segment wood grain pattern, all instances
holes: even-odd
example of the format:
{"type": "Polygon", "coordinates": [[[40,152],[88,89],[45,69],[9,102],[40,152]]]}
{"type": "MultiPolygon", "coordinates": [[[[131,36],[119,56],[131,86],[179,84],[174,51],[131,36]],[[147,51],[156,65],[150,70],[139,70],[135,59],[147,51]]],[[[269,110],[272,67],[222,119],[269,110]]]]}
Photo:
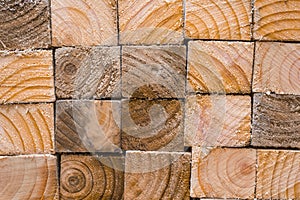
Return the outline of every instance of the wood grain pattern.
{"type": "Polygon", "coordinates": [[[231,198],[254,199],[255,178],[256,150],[252,149],[224,149],[218,148],[209,150],[194,146],[192,154],[192,165],[191,188],[191,197],[202,197],[231,198]]]}
{"type": "Polygon", "coordinates": [[[53,71],[52,60],[52,55],[51,51],[27,51],[25,52],[0,52],[0,99],[1,103],[9,103],[32,102],[51,102],[55,100],[54,91],[53,71]]]}
{"type": "Polygon", "coordinates": [[[120,42],[123,44],[177,44],[182,43],[183,39],[183,2],[180,0],[160,0],[142,1],[120,0],[119,3],[120,36],[120,42]]]}
{"type": "Polygon", "coordinates": [[[106,97],[120,97],[120,51],[119,47],[97,47],[91,48],[77,47],[75,48],[63,48],[57,49],[55,53],[56,65],[56,94],[58,98],[67,98],[86,99],[106,97]]]}
{"type": "Polygon", "coordinates": [[[121,137],[122,149],[129,150],[163,151],[184,151],[183,136],[183,102],[176,100],[122,100],[122,130],[121,137]]]}
{"type": "Polygon", "coordinates": [[[58,184],[56,170],[56,157],[48,155],[34,155],[29,156],[0,156],[0,195],[1,199],[34,199],[57,200],[58,198],[57,192],[58,184]]]}
{"type": "Polygon", "coordinates": [[[166,46],[162,47],[152,46],[147,47],[123,47],[122,54],[122,94],[124,97],[137,98],[175,98],[184,97],[186,68],[185,70],[186,60],[186,51],[184,46],[166,46]]]}
{"type": "Polygon", "coordinates": [[[101,157],[91,156],[69,155],[63,155],[61,161],[61,180],[60,189],[61,199],[65,200],[74,199],[88,200],[93,199],[122,199],[123,193],[123,187],[124,175],[122,171],[117,170],[112,167],[122,165],[124,159],[117,157],[101,157]]]}
{"type": "Polygon", "coordinates": [[[124,200],[129,200],[134,199],[138,200],[151,199],[163,199],[186,200],[190,199],[189,196],[190,163],[191,157],[190,153],[175,153],[149,152],[129,151],[126,155],[125,168],[126,172],[125,175],[125,179],[124,200]]]}
{"type": "Polygon", "coordinates": [[[214,95],[206,96],[191,96],[187,98],[185,118],[185,146],[202,146],[206,147],[225,146],[230,147],[245,146],[249,144],[251,135],[250,132],[251,104],[251,100],[250,96],[236,96],[214,95]]]}
{"type": "Polygon", "coordinates": [[[99,45],[116,45],[117,43],[116,0],[76,0],[78,1],[70,0],[51,0],[52,34],[53,40],[51,45],[58,46],[71,46],[80,45],[84,46],[99,45]]]}
{"type": "Polygon", "coordinates": [[[56,105],[56,150],[59,152],[99,152],[97,151],[111,152],[118,151],[120,146],[120,103],[117,101],[102,100],[100,101],[58,101],[56,105]]]}
{"type": "Polygon", "coordinates": [[[256,197],[260,199],[299,199],[300,195],[300,153],[296,151],[288,151],[266,150],[258,150],[258,165],[257,182],[256,197]]]}
{"type": "Polygon", "coordinates": [[[250,93],[251,89],[251,85],[253,52],[254,47],[253,43],[237,42],[219,42],[197,41],[189,42],[188,67],[188,86],[187,91],[191,93],[199,92],[200,93],[250,93]]]}
{"type": "Polygon", "coordinates": [[[284,0],[286,1],[278,0],[256,0],[254,4],[254,38],[261,40],[261,39],[266,40],[292,40],[290,41],[300,40],[300,2],[296,0],[284,0]]]}
{"type": "Polygon", "coordinates": [[[300,94],[300,83],[299,85],[300,77],[300,44],[274,43],[276,42],[268,43],[258,42],[256,46],[255,63],[253,85],[253,92],[274,92],[280,94],[300,94]]]}
{"type": "Polygon", "coordinates": [[[207,39],[215,39],[238,40],[250,40],[251,7],[251,1],[249,0],[187,0],[186,5],[186,14],[185,31],[185,35],[190,38],[207,39]]]}
{"type": "Polygon", "coordinates": [[[51,41],[50,32],[50,25],[49,0],[32,0],[28,1],[20,0],[16,0],[12,1],[2,1],[0,4],[0,49],[15,49],[38,48],[46,48],[50,45],[51,41]]]}
{"type": "Polygon", "coordinates": [[[0,105],[0,155],[22,154],[45,153],[54,153],[54,113],[53,104],[28,104],[24,105],[19,104],[15,105],[0,105]]]}
{"type": "Polygon", "coordinates": [[[296,148],[300,148],[300,137],[299,139],[300,129],[299,130],[300,123],[299,121],[300,117],[300,97],[291,95],[277,95],[273,94],[269,95],[265,94],[254,94],[253,116],[252,145],[256,146],[271,147],[284,147],[288,148],[292,147],[296,148]]]}

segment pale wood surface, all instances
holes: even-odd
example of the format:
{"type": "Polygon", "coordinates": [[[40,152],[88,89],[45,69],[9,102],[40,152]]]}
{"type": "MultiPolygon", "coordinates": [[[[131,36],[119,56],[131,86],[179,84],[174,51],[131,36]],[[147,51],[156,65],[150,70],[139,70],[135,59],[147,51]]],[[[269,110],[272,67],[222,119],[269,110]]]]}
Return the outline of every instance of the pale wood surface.
{"type": "Polygon", "coordinates": [[[258,150],[258,169],[257,178],[256,197],[260,199],[299,199],[300,195],[300,152],[296,151],[292,151],[264,150],[258,150]]]}
{"type": "Polygon", "coordinates": [[[251,7],[251,0],[233,0],[229,1],[219,0],[187,0],[186,5],[186,10],[185,33],[186,37],[190,38],[209,39],[215,39],[238,40],[250,40],[251,7]]]}
{"type": "Polygon", "coordinates": [[[227,148],[223,149],[219,148],[213,149],[208,149],[197,147],[193,147],[192,152],[191,193],[191,197],[205,197],[228,198],[254,199],[255,180],[256,150],[252,149],[236,149],[238,148],[230,149],[227,148]]]}
{"type": "Polygon", "coordinates": [[[130,200],[134,199],[138,200],[151,199],[163,199],[186,200],[190,199],[189,196],[190,163],[191,157],[190,153],[173,153],[151,152],[129,151],[126,155],[125,168],[126,172],[125,177],[124,200],[130,200]]]}
{"type": "Polygon", "coordinates": [[[52,31],[52,46],[68,46],[81,45],[85,46],[96,45],[116,45],[117,41],[116,0],[52,0],[51,3],[52,31]]]}
{"type": "Polygon", "coordinates": [[[58,190],[58,185],[56,167],[56,157],[48,155],[28,155],[24,156],[0,156],[0,198],[4,200],[13,199],[35,199],[56,200],[58,199],[57,188],[58,190]]]}
{"type": "Polygon", "coordinates": [[[122,165],[124,166],[124,159],[121,157],[111,157],[113,156],[105,157],[88,156],[74,155],[63,155],[61,159],[61,171],[60,178],[61,176],[60,192],[62,200],[77,199],[85,200],[102,199],[122,199],[123,193],[123,188],[124,176],[123,171],[119,170],[122,165]]]}
{"type": "Polygon", "coordinates": [[[279,0],[256,0],[254,4],[254,38],[259,40],[263,39],[264,40],[286,40],[295,41],[300,40],[300,1],[296,0],[287,0],[283,1],[279,0]]]}
{"type": "Polygon", "coordinates": [[[160,0],[142,1],[120,0],[119,3],[119,11],[120,33],[120,42],[123,44],[177,44],[182,43],[183,39],[183,2],[180,0],[160,0]]]}
{"type": "Polygon", "coordinates": [[[0,102],[3,103],[36,102],[51,102],[55,100],[54,89],[52,58],[52,51],[35,51],[13,52],[0,52],[0,102]]]}
{"type": "Polygon", "coordinates": [[[13,105],[0,105],[0,154],[4,155],[17,154],[49,153],[54,153],[54,111],[53,104],[27,104],[25,105],[19,104],[13,105]]]}
{"type": "Polygon", "coordinates": [[[269,147],[300,148],[300,137],[299,139],[300,131],[300,122],[299,124],[300,116],[300,96],[289,95],[261,94],[254,94],[253,110],[253,114],[252,145],[262,147],[269,147]]]}
{"type": "Polygon", "coordinates": [[[203,41],[193,41],[189,43],[188,66],[188,78],[187,92],[214,93],[250,93],[251,89],[251,85],[253,52],[254,47],[253,43],[237,42],[219,42],[211,41],[213,42],[203,41]]]}
{"type": "Polygon", "coordinates": [[[2,1],[0,5],[0,49],[15,49],[38,48],[45,48],[49,47],[51,43],[50,28],[50,19],[49,4],[49,0],[41,0],[19,1],[2,1]]]}
{"type": "Polygon", "coordinates": [[[58,98],[65,98],[86,99],[106,97],[120,97],[120,47],[97,47],[91,48],[77,47],[75,48],[60,48],[55,51],[56,67],[56,76],[55,78],[56,94],[58,98]]]}
{"type": "Polygon", "coordinates": [[[121,137],[122,149],[127,150],[161,151],[184,151],[183,124],[183,103],[179,100],[122,100],[122,130],[121,137]]]}
{"type": "Polygon", "coordinates": [[[120,102],[107,100],[98,100],[96,101],[58,101],[56,107],[56,151],[61,152],[94,152],[98,151],[103,152],[113,152],[120,149],[120,102]]]}
{"type": "Polygon", "coordinates": [[[250,96],[240,96],[218,95],[203,96],[191,96],[187,98],[185,116],[185,146],[202,146],[206,147],[225,146],[230,147],[245,146],[250,143],[251,105],[251,100],[250,96]]]}
{"type": "Polygon", "coordinates": [[[255,63],[253,85],[253,92],[274,92],[278,94],[295,94],[300,95],[299,73],[300,59],[299,61],[300,53],[300,45],[298,44],[279,43],[271,42],[258,42],[256,44],[255,63]]]}
{"type": "Polygon", "coordinates": [[[185,46],[165,46],[161,47],[153,46],[133,47],[127,46],[122,48],[122,94],[124,97],[145,98],[175,98],[184,97],[186,71],[185,67],[186,63],[186,51],[185,46]]]}

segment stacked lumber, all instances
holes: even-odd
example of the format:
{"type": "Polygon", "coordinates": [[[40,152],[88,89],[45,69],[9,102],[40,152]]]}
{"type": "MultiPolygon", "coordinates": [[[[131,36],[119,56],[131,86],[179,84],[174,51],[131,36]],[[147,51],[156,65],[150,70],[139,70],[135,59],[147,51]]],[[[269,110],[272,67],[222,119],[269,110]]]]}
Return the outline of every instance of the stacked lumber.
{"type": "Polygon", "coordinates": [[[300,1],[296,0],[94,0],[7,0],[0,3],[0,200],[21,199],[103,200],[168,199],[182,200],[195,199],[261,199],[300,200],[300,6],[300,1]]]}

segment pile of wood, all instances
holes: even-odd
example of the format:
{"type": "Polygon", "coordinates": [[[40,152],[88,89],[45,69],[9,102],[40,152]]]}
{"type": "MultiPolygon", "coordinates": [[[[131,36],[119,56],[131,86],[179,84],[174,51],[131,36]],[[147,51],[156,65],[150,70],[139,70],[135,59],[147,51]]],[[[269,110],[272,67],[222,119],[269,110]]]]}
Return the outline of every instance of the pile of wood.
{"type": "Polygon", "coordinates": [[[0,3],[0,200],[20,199],[83,199],[87,200],[108,199],[118,200],[149,199],[157,200],[162,199],[300,199],[300,106],[300,43],[300,0],[85,0],[7,0],[0,3]]]}

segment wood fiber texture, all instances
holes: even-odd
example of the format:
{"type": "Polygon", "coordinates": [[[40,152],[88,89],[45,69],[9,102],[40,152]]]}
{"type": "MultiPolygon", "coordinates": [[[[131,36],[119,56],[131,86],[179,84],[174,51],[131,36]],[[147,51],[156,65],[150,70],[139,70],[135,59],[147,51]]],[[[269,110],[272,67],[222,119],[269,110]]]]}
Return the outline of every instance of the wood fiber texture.
{"type": "Polygon", "coordinates": [[[250,40],[251,20],[251,0],[187,0],[186,3],[186,9],[185,32],[186,38],[205,39],[213,39],[236,40],[250,40]]]}
{"type": "Polygon", "coordinates": [[[120,47],[96,47],[92,48],[84,47],[77,47],[75,48],[69,47],[57,49],[55,53],[56,63],[56,94],[58,98],[88,99],[106,97],[120,97],[120,47]]]}
{"type": "Polygon", "coordinates": [[[48,153],[54,153],[54,111],[53,104],[24,104],[16,105],[10,104],[12,105],[0,105],[0,155],[23,154],[48,153]]]}
{"type": "Polygon", "coordinates": [[[180,0],[160,0],[142,1],[120,0],[119,3],[119,13],[120,35],[120,42],[123,44],[178,44],[182,43],[183,39],[183,2],[180,0]]]}
{"type": "Polygon", "coordinates": [[[192,160],[191,193],[191,197],[210,197],[221,198],[228,199],[226,198],[239,199],[237,198],[246,199],[253,199],[254,195],[256,170],[255,168],[256,162],[256,150],[252,149],[223,149],[219,148],[211,149],[207,149],[199,147],[194,147],[192,153],[192,160]]]}
{"type": "Polygon", "coordinates": [[[40,51],[33,51],[11,52],[5,52],[7,51],[0,52],[0,103],[12,103],[35,102],[52,102],[55,100],[54,89],[54,83],[52,59],[52,55],[51,51],[45,50],[40,51]]]}
{"type": "Polygon", "coordinates": [[[240,42],[206,41],[192,41],[188,43],[189,48],[188,61],[187,92],[192,93],[250,93],[251,89],[251,85],[253,52],[254,47],[253,43],[240,42]]]}
{"type": "Polygon", "coordinates": [[[291,95],[261,94],[254,94],[253,111],[253,120],[252,141],[252,145],[260,147],[300,148],[300,141],[299,137],[300,131],[299,127],[300,125],[299,121],[300,119],[300,97],[291,95]]]}
{"type": "Polygon", "coordinates": [[[258,164],[257,181],[257,185],[256,189],[257,193],[256,197],[260,199],[298,199],[300,196],[300,152],[295,151],[263,150],[258,150],[258,164]]]}
{"type": "Polygon", "coordinates": [[[199,200],[236,199],[247,200],[300,200],[300,0],[0,0],[0,200],[199,200]]]}
{"type": "Polygon", "coordinates": [[[256,43],[255,66],[254,70],[253,91],[256,92],[274,92],[278,94],[293,94],[300,95],[299,73],[300,67],[300,44],[276,43],[272,42],[265,43],[261,42],[256,43]]]}
{"type": "Polygon", "coordinates": [[[58,198],[58,184],[56,168],[56,157],[48,155],[28,155],[24,156],[0,156],[0,198],[4,200],[5,199],[34,199],[57,200],[58,198]]]}
{"type": "Polygon", "coordinates": [[[0,1],[0,50],[7,49],[17,49],[40,48],[45,48],[49,47],[51,43],[50,26],[50,21],[49,0],[15,0],[11,1],[0,1]]]}
{"type": "Polygon", "coordinates": [[[60,178],[61,176],[60,192],[62,200],[77,199],[85,200],[98,199],[122,199],[124,187],[123,186],[124,176],[123,172],[119,170],[122,164],[124,168],[124,159],[121,157],[100,157],[92,156],[70,155],[63,155],[61,161],[61,171],[60,178]]]}
{"type": "Polygon", "coordinates": [[[126,172],[125,175],[125,179],[124,200],[129,200],[134,199],[138,200],[149,199],[163,199],[186,200],[190,199],[189,196],[190,163],[191,157],[190,153],[175,153],[149,152],[129,151],[126,156],[125,167],[126,172]]]}
{"type": "Polygon", "coordinates": [[[116,0],[51,0],[52,33],[52,46],[71,46],[80,45],[84,46],[107,45],[117,45],[117,25],[116,18],[117,20],[116,9],[116,0]]]}
{"type": "Polygon", "coordinates": [[[261,40],[276,40],[299,41],[300,39],[300,2],[297,0],[254,0],[254,38],[261,40]]]}
{"type": "Polygon", "coordinates": [[[56,151],[61,152],[111,152],[118,151],[120,147],[120,105],[119,101],[101,100],[95,101],[58,101],[56,107],[56,151]]]}
{"type": "Polygon", "coordinates": [[[159,151],[184,151],[183,124],[183,103],[179,100],[122,100],[122,126],[121,141],[122,149],[127,150],[159,151]]]}
{"type": "Polygon", "coordinates": [[[124,97],[137,98],[180,98],[184,97],[186,68],[185,70],[186,56],[186,48],[183,46],[168,46],[158,47],[154,46],[132,47],[125,46],[122,51],[122,94],[124,97]]]}
{"type": "Polygon", "coordinates": [[[251,127],[251,100],[250,96],[239,96],[217,95],[207,95],[203,96],[197,95],[199,96],[191,96],[187,98],[185,110],[185,124],[184,128],[185,146],[194,146],[213,147],[217,146],[234,147],[249,145],[251,136],[250,131],[251,127]]]}

